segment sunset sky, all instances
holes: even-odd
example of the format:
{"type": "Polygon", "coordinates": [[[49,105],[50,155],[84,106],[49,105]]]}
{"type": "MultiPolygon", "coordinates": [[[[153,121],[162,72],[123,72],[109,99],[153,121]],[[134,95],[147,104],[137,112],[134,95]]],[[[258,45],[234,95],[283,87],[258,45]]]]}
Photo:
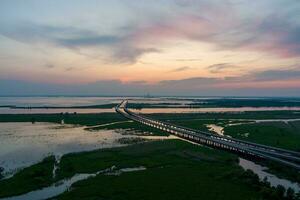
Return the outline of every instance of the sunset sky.
{"type": "Polygon", "coordinates": [[[203,95],[284,96],[300,96],[300,0],[261,0],[257,1],[243,0],[111,0],[0,0],[0,95],[40,95],[44,94],[115,95],[143,95],[149,93],[155,95],[188,95],[199,96],[203,95]]]}

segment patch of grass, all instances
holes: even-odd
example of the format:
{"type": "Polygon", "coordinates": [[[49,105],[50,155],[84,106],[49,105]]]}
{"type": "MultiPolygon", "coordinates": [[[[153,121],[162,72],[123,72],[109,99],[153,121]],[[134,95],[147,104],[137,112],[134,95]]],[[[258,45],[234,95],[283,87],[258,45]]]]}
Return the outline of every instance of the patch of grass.
{"type": "MultiPolygon", "coordinates": [[[[266,122],[243,124],[238,124],[242,122],[250,122],[252,119],[239,120],[212,120],[200,118],[192,118],[188,115],[189,119],[184,118],[180,120],[180,118],[175,115],[169,115],[168,120],[172,122],[183,126],[188,127],[199,130],[205,131],[209,131],[205,125],[206,124],[216,124],[225,127],[224,131],[225,135],[229,135],[233,137],[258,143],[297,151],[300,151],[300,121],[292,121],[288,123],[280,122],[266,122]],[[225,126],[230,123],[231,124],[237,124],[232,126],[225,126]]],[[[265,162],[261,162],[262,165],[266,165],[271,173],[275,174],[280,177],[289,179],[296,182],[300,182],[300,175],[298,171],[288,168],[282,166],[282,165],[275,162],[263,161],[265,162]]],[[[274,115],[273,117],[278,117],[279,119],[283,119],[288,118],[289,112],[282,111],[276,112],[278,116],[274,115]]],[[[229,115],[240,115],[241,113],[231,114],[229,115]]],[[[259,115],[256,117],[260,118],[262,116],[259,115]]],[[[249,114],[245,114],[244,118],[249,114]]],[[[268,112],[262,115],[269,114],[268,112]]],[[[238,119],[238,117],[233,118],[238,119]]]]}
{"type": "Polygon", "coordinates": [[[294,122],[287,123],[281,122],[260,122],[262,123],[248,124],[244,124],[225,127],[224,131],[226,135],[229,135],[236,138],[247,140],[258,143],[293,150],[300,151],[300,127],[298,123],[294,122]]]}
{"type": "MultiPolygon", "coordinates": [[[[120,168],[127,167],[145,166],[148,170],[138,172],[126,173],[119,176],[106,176],[100,175],[94,178],[79,182],[73,185],[73,190],[58,197],[60,199],[187,199],[280,199],[275,190],[259,182],[257,177],[249,171],[245,172],[238,165],[236,156],[226,152],[194,145],[178,140],[168,140],[164,141],[149,142],[120,148],[98,150],[64,155],[61,159],[60,165],[55,180],[52,179],[52,173],[54,157],[23,170],[10,179],[0,181],[0,197],[16,195],[47,186],[61,179],[71,177],[77,173],[92,173],[115,165],[120,168]]],[[[121,121],[125,122],[99,127],[99,129],[126,129],[152,132],[159,134],[156,129],[133,122],[128,122],[121,115],[114,113],[101,113],[99,114],[81,114],[64,116],[59,114],[29,115],[0,115],[0,121],[11,121],[30,122],[33,116],[37,121],[46,122],[59,122],[63,116],[66,124],[95,125],[121,121]]],[[[259,113],[256,118],[270,117],[281,118],[300,118],[297,114],[288,117],[290,112],[280,111],[273,115],[269,112],[221,113],[217,113],[215,118],[210,118],[216,113],[180,114],[174,114],[150,115],[164,120],[168,120],[181,125],[202,130],[208,130],[204,124],[221,124],[229,121],[223,119],[254,119],[255,113],[259,113]]],[[[291,130],[299,130],[300,122],[292,122],[288,128],[281,124],[274,129],[266,128],[263,133],[268,130],[270,134],[274,132],[280,137],[285,137],[280,141],[290,140],[288,136],[291,130]]],[[[268,141],[268,134],[261,139],[258,133],[254,140],[268,141]]],[[[293,150],[300,143],[290,142],[286,144],[293,150]]],[[[298,136],[292,136],[293,140],[299,140],[298,136]]],[[[243,125],[237,125],[232,127],[243,127],[243,125]]],[[[232,129],[232,136],[236,132],[232,129]]],[[[245,127],[240,129],[246,130],[245,127]]]]}
{"type": "Polygon", "coordinates": [[[132,138],[122,138],[118,139],[118,142],[121,144],[136,144],[146,142],[147,140],[143,138],[139,137],[136,137],[132,138]]]}
{"type": "Polygon", "coordinates": [[[218,126],[223,126],[229,123],[234,123],[234,122],[227,120],[214,120],[206,119],[208,120],[202,119],[192,119],[188,120],[184,119],[182,120],[168,120],[172,123],[182,126],[190,128],[197,130],[199,130],[207,132],[216,133],[214,132],[209,130],[209,128],[205,125],[211,124],[220,125],[218,126]]]}
{"type": "Polygon", "coordinates": [[[41,162],[37,164],[33,165],[18,172],[11,178],[2,180],[0,182],[0,198],[9,196],[22,194],[27,192],[47,186],[53,182],[52,173],[53,168],[54,166],[55,160],[54,156],[51,156],[46,158],[41,162]]]}
{"type": "MultiPolygon", "coordinates": [[[[82,173],[90,173],[115,165],[119,167],[132,167],[141,165],[145,166],[149,168],[155,167],[163,165],[170,165],[173,163],[173,159],[176,158],[176,154],[182,153],[185,149],[193,148],[197,149],[199,147],[188,144],[188,143],[175,140],[169,141],[148,142],[141,144],[134,145],[123,148],[116,148],[103,150],[99,150],[86,153],[82,153],[70,154],[63,156],[60,163],[60,169],[58,170],[57,177],[70,177],[79,172],[82,173]],[[164,159],[165,155],[168,155],[168,159],[164,159]]],[[[201,151],[199,151],[199,156],[201,152],[201,154],[209,157],[209,155],[205,155],[205,151],[209,151],[212,156],[213,154],[206,147],[201,151]]],[[[222,152],[228,159],[231,158],[228,154],[222,152]]],[[[219,154],[213,157],[221,156],[219,154]]]]}
{"type": "Polygon", "coordinates": [[[195,119],[191,120],[170,120],[170,122],[186,127],[198,130],[205,131],[209,132],[208,127],[207,129],[206,124],[216,124],[221,121],[219,120],[210,120],[195,119]]]}
{"type": "Polygon", "coordinates": [[[219,125],[224,127],[225,134],[237,138],[271,146],[300,151],[300,121],[293,121],[288,123],[282,122],[273,122],[247,123],[252,121],[242,120],[243,121],[222,120],[215,120],[191,119],[189,120],[170,120],[170,121],[179,125],[195,129],[209,132],[208,127],[207,129],[206,124],[214,124],[219,125]],[[225,126],[230,123],[231,124],[236,124],[238,125],[225,126]],[[237,124],[244,122],[246,124],[237,124]]]}
{"type": "Polygon", "coordinates": [[[64,123],[69,124],[90,125],[96,125],[126,120],[126,118],[125,118],[119,114],[115,113],[92,113],[90,114],[0,114],[0,122],[33,122],[31,121],[38,122],[47,122],[60,123],[62,119],[64,119],[64,123]]]}
{"type": "Polygon", "coordinates": [[[94,173],[102,169],[108,168],[114,165],[121,168],[144,166],[148,169],[144,171],[124,173],[119,176],[115,176],[101,175],[78,182],[72,185],[72,189],[53,199],[154,199],[247,199],[279,199],[276,191],[263,183],[259,182],[258,177],[249,171],[244,171],[237,163],[237,157],[229,153],[200,146],[194,145],[178,140],[165,140],[133,145],[131,146],[108,149],[104,149],[87,152],[76,153],[64,155],[61,159],[60,165],[55,180],[52,179],[52,172],[54,161],[54,157],[49,157],[42,162],[25,169],[21,171],[12,178],[6,180],[0,181],[1,197],[15,195],[34,190],[49,185],[59,180],[70,177],[78,173],[94,173]]]}
{"type": "Polygon", "coordinates": [[[2,167],[0,167],[0,181],[3,177],[3,174],[2,174],[4,170],[4,168],[2,167]]]}
{"type": "Polygon", "coordinates": [[[60,170],[58,172],[59,177],[70,177],[76,173],[91,173],[115,165],[120,168],[127,167],[145,166],[148,170],[136,172],[126,173],[119,176],[110,176],[100,175],[74,184],[71,191],[57,197],[54,199],[146,199],[231,199],[276,199],[269,196],[274,193],[274,190],[259,182],[258,177],[249,171],[245,172],[237,164],[237,157],[225,152],[194,145],[178,140],[170,140],[166,141],[152,142],[127,147],[105,150],[99,150],[91,152],[71,154],[62,157],[60,170]],[[268,194],[263,193],[267,190],[268,194]]]}
{"type": "MultiPolygon", "coordinates": [[[[258,143],[281,148],[288,149],[300,152],[300,121],[290,122],[288,124],[283,122],[265,122],[250,124],[244,124],[224,127],[224,133],[233,137],[258,143]]],[[[266,161],[260,164],[266,165],[271,173],[275,174],[280,177],[286,178],[293,181],[300,183],[300,175],[298,171],[290,168],[283,167],[282,165],[275,162],[266,161]]]]}
{"type": "MultiPolygon", "coordinates": [[[[105,129],[108,130],[121,129],[134,131],[141,132],[145,133],[145,135],[153,134],[154,135],[169,135],[169,134],[165,132],[155,128],[147,126],[143,124],[137,122],[131,121],[126,121],[128,122],[121,123],[117,123],[103,126],[99,126],[91,128],[89,128],[87,129],[92,131],[95,130],[101,130],[105,129]]],[[[139,135],[141,135],[140,133],[139,135]]]]}
{"type": "Polygon", "coordinates": [[[259,199],[260,195],[256,193],[245,184],[238,185],[234,180],[229,181],[217,176],[219,175],[212,172],[219,170],[227,170],[227,167],[222,168],[218,166],[203,165],[199,166],[193,165],[188,166],[182,165],[183,166],[177,165],[163,168],[155,168],[144,171],[131,173],[126,173],[119,176],[101,176],[74,184],[72,191],[61,196],[56,199],[97,199],[97,198],[113,200],[129,199],[158,200],[170,199],[174,200],[191,199],[228,199],[232,200],[249,199],[259,199]]]}

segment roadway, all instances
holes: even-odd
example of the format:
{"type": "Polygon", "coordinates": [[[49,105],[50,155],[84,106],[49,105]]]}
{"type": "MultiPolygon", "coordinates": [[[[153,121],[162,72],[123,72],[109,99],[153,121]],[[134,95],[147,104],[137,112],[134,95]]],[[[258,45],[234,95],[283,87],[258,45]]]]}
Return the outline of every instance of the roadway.
{"type": "Polygon", "coordinates": [[[188,128],[167,122],[162,121],[145,116],[141,114],[134,113],[127,108],[128,101],[126,100],[120,103],[115,109],[117,113],[119,113],[125,117],[132,120],[143,124],[148,126],[153,127],[177,136],[186,140],[212,147],[225,150],[244,155],[257,157],[277,162],[294,168],[300,171],[300,152],[297,152],[269,146],[246,141],[228,137],[188,128]]]}

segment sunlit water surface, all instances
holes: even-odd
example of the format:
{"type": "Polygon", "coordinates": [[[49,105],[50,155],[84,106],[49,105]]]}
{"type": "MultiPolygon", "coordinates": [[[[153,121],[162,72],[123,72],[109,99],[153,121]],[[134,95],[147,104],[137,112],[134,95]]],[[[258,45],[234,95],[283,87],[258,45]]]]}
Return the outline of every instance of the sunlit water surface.
{"type": "Polygon", "coordinates": [[[135,137],[137,136],[130,136],[122,134],[113,130],[102,130],[90,132],[86,130],[81,126],[63,125],[48,123],[38,123],[34,124],[28,123],[0,123],[0,166],[5,168],[5,173],[10,174],[20,168],[29,166],[40,161],[49,154],[59,156],[67,153],[74,152],[86,151],[101,148],[109,148],[123,145],[118,140],[122,138],[135,137]]]}
{"type": "Polygon", "coordinates": [[[122,97],[0,97],[0,106],[10,105],[13,106],[29,106],[33,107],[46,106],[76,106],[95,105],[101,105],[113,103],[118,103],[122,101],[122,97]]]}
{"type": "Polygon", "coordinates": [[[40,108],[28,109],[18,108],[0,107],[0,114],[47,114],[66,113],[74,113],[74,112],[83,114],[86,113],[111,113],[115,112],[114,109],[110,108],[67,108],[49,108],[51,109],[44,108],[40,108]]]}

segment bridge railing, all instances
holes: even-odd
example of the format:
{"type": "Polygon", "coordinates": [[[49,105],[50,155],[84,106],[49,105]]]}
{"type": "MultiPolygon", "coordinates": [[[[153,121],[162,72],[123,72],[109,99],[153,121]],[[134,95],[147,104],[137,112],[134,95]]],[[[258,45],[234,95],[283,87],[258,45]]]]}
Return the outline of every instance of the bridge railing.
{"type": "Polygon", "coordinates": [[[269,147],[270,146],[255,144],[256,143],[246,142],[241,140],[237,140],[230,138],[192,129],[165,122],[148,117],[141,114],[137,114],[127,109],[127,101],[123,102],[115,108],[117,112],[132,120],[137,121],[143,124],[157,128],[171,133],[183,138],[190,140],[194,140],[201,143],[206,145],[215,147],[246,154],[258,156],[262,158],[268,159],[280,162],[298,169],[300,169],[300,158],[293,156],[296,154],[286,155],[287,152],[297,153],[299,152],[295,152],[278,148],[269,147]],[[120,110],[121,105],[123,105],[123,111],[120,110]],[[285,154],[281,154],[283,150],[285,154]],[[276,151],[276,149],[279,149],[280,151],[276,151]]]}

